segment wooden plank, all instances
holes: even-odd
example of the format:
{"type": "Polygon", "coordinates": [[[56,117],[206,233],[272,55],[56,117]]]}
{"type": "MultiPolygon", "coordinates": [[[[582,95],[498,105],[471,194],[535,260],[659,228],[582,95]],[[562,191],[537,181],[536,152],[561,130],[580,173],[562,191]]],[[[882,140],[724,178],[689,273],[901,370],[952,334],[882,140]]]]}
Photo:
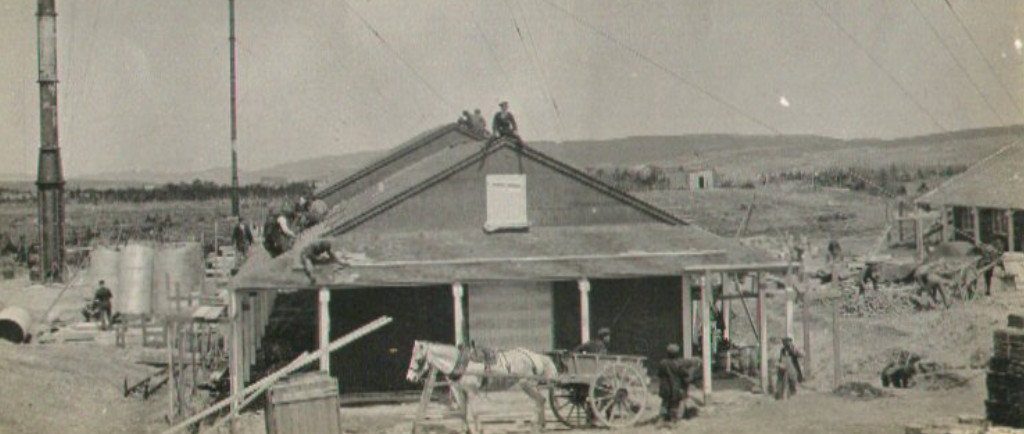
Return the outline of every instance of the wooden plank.
{"type": "Polygon", "coordinates": [[[690,272],[702,272],[706,271],[715,272],[747,273],[752,272],[761,272],[785,274],[790,270],[791,264],[787,262],[772,262],[768,263],[738,264],[697,265],[684,267],[683,270],[690,272]]]}
{"type": "MultiPolygon", "coordinates": [[[[319,349],[324,349],[329,345],[330,341],[331,318],[330,315],[330,291],[326,288],[320,288],[318,296],[319,303],[318,308],[318,327],[319,349]]],[[[319,370],[325,372],[330,373],[330,356],[327,352],[320,357],[319,370]]]]}

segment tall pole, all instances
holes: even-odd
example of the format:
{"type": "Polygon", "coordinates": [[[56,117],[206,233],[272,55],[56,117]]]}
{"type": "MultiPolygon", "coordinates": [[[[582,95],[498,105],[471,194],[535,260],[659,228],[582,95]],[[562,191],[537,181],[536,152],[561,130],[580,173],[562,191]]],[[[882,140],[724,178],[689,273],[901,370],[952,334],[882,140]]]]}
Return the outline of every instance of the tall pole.
{"type": "Polygon", "coordinates": [[[236,144],[237,140],[236,90],[236,68],[234,10],[234,0],[228,0],[229,10],[229,34],[230,56],[230,96],[231,102],[230,106],[231,114],[231,172],[232,180],[231,196],[232,216],[237,219],[240,215],[239,188],[237,156],[236,144]]]}
{"type": "Polygon", "coordinates": [[[37,177],[39,208],[38,222],[40,246],[39,276],[43,279],[58,282],[63,281],[64,261],[64,184],[58,141],[56,26],[55,0],[39,0],[37,16],[38,24],[38,59],[40,94],[40,114],[41,138],[37,177]]]}

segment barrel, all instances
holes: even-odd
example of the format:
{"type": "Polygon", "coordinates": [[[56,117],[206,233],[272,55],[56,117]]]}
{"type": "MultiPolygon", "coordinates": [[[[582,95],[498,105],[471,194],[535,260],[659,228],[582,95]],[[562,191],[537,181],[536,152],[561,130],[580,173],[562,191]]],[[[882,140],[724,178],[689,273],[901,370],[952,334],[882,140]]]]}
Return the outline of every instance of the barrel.
{"type": "Polygon", "coordinates": [[[100,280],[105,281],[105,286],[111,290],[115,297],[118,297],[120,288],[119,283],[120,264],[121,252],[109,247],[100,246],[94,248],[90,254],[90,267],[89,272],[90,280],[84,287],[85,293],[81,295],[85,298],[92,298],[100,280]]]}
{"type": "Polygon", "coordinates": [[[324,372],[317,371],[294,376],[272,387],[268,392],[267,409],[265,413],[266,433],[271,434],[306,433],[311,434],[341,434],[342,430],[339,410],[340,404],[337,381],[324,372]]]}
{"type": "Polygon", "coordinates": [[[145,315],[151,313],[151,296],[153,276],[154,249],[148,245],[138,244],[130,244],[123,249],[121,257],[119,278],[120,290],[114,300],[117,306],[117,311],[123,314],[134,315],[145,315]]]}
{"type": "Polygon", "coordinates": [[[32,323],[32,319],[31,315],[27,310],[17,306],[10,306],[0,311],[0,339],[7,340],[16,343],[21,343],[28,342],[30,335],[30,327],[32,323]]]}
{"type": "MultiPolygon", "coordinates": [[[[198,293],[202,291],[204,274],[202,247],[199,243],[189,242],[165,245],[162,249],[156,250],[153,269],[153,294],[152,299],[153,311],[157,313],[168,313],[174,311],[174,305],[171,301],[177,288],[183,298],[194,292],[198,293]]],[[[186,310],[186,305],[182,303],[182,308],[186,310]]]]}

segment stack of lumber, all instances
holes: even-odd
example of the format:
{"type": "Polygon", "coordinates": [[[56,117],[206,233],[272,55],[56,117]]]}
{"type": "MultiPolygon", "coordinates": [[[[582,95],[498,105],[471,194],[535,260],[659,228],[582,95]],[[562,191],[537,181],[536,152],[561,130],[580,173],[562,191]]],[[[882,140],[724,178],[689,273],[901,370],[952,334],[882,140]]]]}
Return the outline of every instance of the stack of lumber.
{"type": "MultiPolygon", "coordinates": [[[[990,361],[987,382],[988,398],[985,402],[987,417],[993,424],[1020,428],[1024,428],[1024,328],[1005,328],[994,331],[993,336],[993,356],[990,361]]],[[[1020,325],[1019,316],[1011,314],[1010,323],[1014,325],[1020,325]]]]}

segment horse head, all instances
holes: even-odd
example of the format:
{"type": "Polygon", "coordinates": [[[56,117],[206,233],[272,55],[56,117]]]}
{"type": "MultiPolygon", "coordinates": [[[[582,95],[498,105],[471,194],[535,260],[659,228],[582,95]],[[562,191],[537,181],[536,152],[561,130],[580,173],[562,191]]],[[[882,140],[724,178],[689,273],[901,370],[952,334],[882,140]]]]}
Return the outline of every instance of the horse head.
{"type": "Polygon", "coordinates": [[[415,341],[412,351],[412,354],[406,376],[407,380],[411,382],[417,382],[422,379],[429,367],[427,356],[427,350],[425,342],[419,341],[415,341]]]}

